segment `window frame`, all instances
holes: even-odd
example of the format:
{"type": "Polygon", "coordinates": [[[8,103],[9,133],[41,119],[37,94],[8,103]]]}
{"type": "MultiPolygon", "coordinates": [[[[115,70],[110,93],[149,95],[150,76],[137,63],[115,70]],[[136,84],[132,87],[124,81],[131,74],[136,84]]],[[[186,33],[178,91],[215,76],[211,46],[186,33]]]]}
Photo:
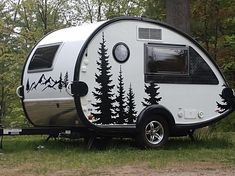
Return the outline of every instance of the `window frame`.
{"type": "Polygon", "coordinates": [[[120,63],[124,63],[127,62],[130,56],[130,50],[127,44],[123,42],[119,42],[115,44],[112,51],[113,56],[116,61],[120,63]],[[120,60],[119,57],[118,59],[115,53],[116,50],[118,46],[120,46],[121,45],[125,47],[127,51],[127,55],[125,59],[124,60],[120,60]]]}
{"type": "Polygon", "coordinates": [[[144,71],[145,75],[149,75],[154,76],[154,75],[167,76],[174,76],[181,77],[189,76],[189,46],[185,45],[172,44],[168,44],[150,43],[145,43],[144,46],[144,71]],[[174,48],[183,48],[187,50],[187,56],[186,63],[185,67],[187,67],[185,73],[181,73],[172,71],[166,71],[152,72],[148,72],[147,70],[148,50],[148,46],[152,47],[163,48],[169,49],[174,48]]]}
{"type": "Polygon", "coordinates": [[[56,58],[61,48],[62,44],[62,42],[57,42],[59,43],[55,43],[43,45],[39,45],[35,50],[33,53],[31,58],[30,59],[28,66],[27,72],[30,73],[44,72],[51,71],[54,69],[55,58],[56,58]],[[34,54],[35,54],[38,49],[47,47],[51,47],[52,46],[58,46],[57,50],[56,51],[52,60],[52,62],[51,67],[47,68],[43,68],[29,69],[31,62],[32,64],[34,54]]]}
{"type": "Polygon", "coordinates": [[[203,85],[218,85],[219,83],[218,77],[216,75],[211,65],[207,63],[206,58],[209,58],[207,57],[202,57],[194,47],[190,45],[186,45],[168,44],[151,43],[147,43],[144,47],[144,79],[145,83],[158,82],[156,83],[167,84],[182,84],[203,85]],[[148,57],[147,52],[147,47],[145,47],[149,45],[157,45],[169,47],[176,46],[183,47],[187,47],[188,53],[188,61],[187,59],[188,67],[188,74],[170,74],[169,71],[166,75],[166,73],[157,73],[155,74],[146,72],[147,62],[148,57]],[[207,66],[209,72],[207,73],[211,72],[210,77],[206,78],[200,76],[200,73],[199,75],[193,72],[193,66],[195,66],[195,59],[199,59],[193,57],[200,57],[207,66]],[[197,55],[199,56],[195,56],[195,54],[197,55]],[[206,80],[211,80],[209,81],[206,80]]]}

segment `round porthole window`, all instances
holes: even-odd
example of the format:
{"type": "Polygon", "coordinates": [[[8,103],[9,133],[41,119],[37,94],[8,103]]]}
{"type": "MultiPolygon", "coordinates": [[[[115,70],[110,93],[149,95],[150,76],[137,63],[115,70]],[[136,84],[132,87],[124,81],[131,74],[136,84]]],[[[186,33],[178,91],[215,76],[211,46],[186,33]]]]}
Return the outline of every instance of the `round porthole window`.
{"type": "Polygon", "coordinates": [[[113,48],[113,55],[114,59],[118,62],[123,63],[127,61],[130,55],[130,52],[128,47],[125,43],[121,42],[117,43],[113,48]]]}

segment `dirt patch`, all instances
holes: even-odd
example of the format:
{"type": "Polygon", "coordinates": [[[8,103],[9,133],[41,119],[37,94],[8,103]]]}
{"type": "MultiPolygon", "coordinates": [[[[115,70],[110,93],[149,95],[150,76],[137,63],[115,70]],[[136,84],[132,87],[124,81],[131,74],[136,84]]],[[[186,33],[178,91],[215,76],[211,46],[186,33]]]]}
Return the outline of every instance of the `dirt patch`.
{"type": "Polygon", "coordinates": [[[218,164],[201,162],[197,162],[195,163],[186,164],[178,165],[180,164],[175,164],[169,167],[170,166],[162,168],[164,169],[159,168],[155,169],[151,168],[146,165],[127,166],[119,167],[121,168],[110,169],[106,171],[107,176],[108,175],[133,176],[154,176],[158,175],[165,176],[213,176],[217,175],[224,176],[234,176],[235,174],[235,167],[223,166],[218,164]]]}
{"type": "Polygon", "coordinates": [[[173,165],[161,168],[157,167],[156,168],[150,167],[146,164],[129,165],[118,167],[110,167],[102,168],[91,170],[63,170],[55,172],[52,174],[48,174],[46,175],[61,176],[98,176],[96,175],[108,176],[159,176],[157,175],[164,176],[213,176],[217,175],[222,176],[234,176],[235,174],[235,166],[227,166],[216,163],[202,162],[191,162],[193,163],[185,164],[186,163],[180,164],[173,164],[173,165]]]}
{"type": "Polygon", "coordinates": [[[2,167],[4,168],[1,167],[0,170],[0,175],[3,176],[21,175],[22,172],[24,176],[34,176],[34,175],[30,173],[30,170],[35,167],[35,165],[31,163],[25,163],[19,166],[14,165],[10,168],[5,167],[7,168],[2,167]]]}
{"type": "Polygon", "coordinates": [[[235,167],[233,166],[227,166],[220,164],[216,163],[202,162],[193,162],[195,163],[185,164],[186,163],[179,165],[179,164],[172,167],[168,167],[164,169],[159,172],[159,175],[166,176],[213,176],[217,175],[222,176],[234,176],[235,174],[235,167]]]}
{"type": "Polygon", "coordinates": [[[111,167],[107,166],[106,168],[91,169],[93,170],[83,168],[83,169],[60,170],[56,171],[47,171],[45,174],[32,172],[33,168],[35,168],[35,164],[23,164],[14,168],[9,169],[5,168],[0,168],[0,176],[10,176],[14,175],[29,176],[43,175],[52,176],[98,176],[96,175],[108,176],[159,176],[157,175],[164,176],[212,176],[216,175],[223,176],[235,176],[235,166],[229,166],[216,163],[204,162],[191,162],[189,163],[173,164],[170,166],[163,166],[163,168],[156,167],[152,166],[151,167],[146,164],[127,165],[119,167],[111,167]]]}

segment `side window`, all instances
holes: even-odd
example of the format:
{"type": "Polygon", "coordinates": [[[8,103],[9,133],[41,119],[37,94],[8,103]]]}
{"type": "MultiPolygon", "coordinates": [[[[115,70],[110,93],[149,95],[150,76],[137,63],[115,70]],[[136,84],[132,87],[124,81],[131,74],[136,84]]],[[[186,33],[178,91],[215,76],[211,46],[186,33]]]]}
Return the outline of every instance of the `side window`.
{"type": "Polygon", "coordinates": [[[202,57],[191,47],[184,46],[178,45],[169,45],[145,44],[145,82],[151,82],[177,84],[217,84],[219,83],[217,78],[212,70],[202,57]]]}
{"type": "Polygon", "coordinates": [[[161,74],[170,75],[174,74],[179,75],[183,75],[188,74],[188,48],[183,46],[174,46],[150,45],[146,45],[146,61],[145,59],[146,65],[146,73],[149,74],[161,74]]]}
{"type": "Polygon", "coordinates": [[[124,43],[122,42],[118,42],[113,48],[113,56],[116,61],[120,63],[124,63],[125,62],[129,59],[130,53],[129,47],[124,43]]]}
{"type": "Polygon", "coordinates": [[[182,83],[183,80],[184,82],[185,77],[188,77],[189,71],[189,53],[188,48],[187,46],[179,45],[170,45],[164,44],[166,45],[160,44],[146,44],[145,47],[145,82],[171,83],[182,83]]]}
{"type": "Polygon", "coordinates": [[[219,82],[217,78],[212,70],[209,66],[199,54],[198,54],[191,46],[189,50],[190,58],[190,68],[191,82],[195,84],[218,84],[219,82]]]}
{"type": "Polygon", "coordinates": [[[46,70],[50,70],[52,67],[54,58],[57,51],[60,45],[61,44],[55,44],[57,45],[45,46],[37,48],[31,59],[30,63],[29,64],[28,71],[37,72],[35,71],[46,70]]]}

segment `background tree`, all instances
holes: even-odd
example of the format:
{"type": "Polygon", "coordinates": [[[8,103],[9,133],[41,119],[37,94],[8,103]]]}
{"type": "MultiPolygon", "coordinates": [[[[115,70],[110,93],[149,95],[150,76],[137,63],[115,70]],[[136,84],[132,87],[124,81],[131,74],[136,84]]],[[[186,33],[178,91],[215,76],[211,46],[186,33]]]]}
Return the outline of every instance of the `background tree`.
{"type": "Polygon", "coordinates": [[[96,21],[102,21],[100,20],[104,19],[103,10],[105,1],[99,0],[74,0],[72,1],[73,5],[75,11],[74,14],[76,17],[78,22],[79,20],[81,24],[82,23],[87,22],[92,23],[96,21]]]}
{"type": "Polygon", "coordinates": [[[173,0],[166,0],[166,21],[167,23],[172,25],[181,30],[189,34],[190,32],[190,24],[189,20],[190,14],[190,0],[174,0],[174,2],[171,1],[173,0]]]}
{"type": "Polygon", "coordinates": [[[21,73],[25,58],[26,58],[27,54],[36,42],[46,33],[57,28],[68,25],[65,21],[62,12],[64,14],[62,6],[65,7],[66,1],[59,0],[59,1],[54,0],[50,0],[46,1],[40,0],[36,1],[32,0],[14,0],[10,1],[6,0],[0,0],[0,16],[1,14],[0,23],[0,101],[1,105],[0,116],[0,120],[4,125],[13,127],[17,126],[21,126],[27,125],[27,121],[23,114],[22,108],[20,102],[18,98],[15,94],[15,90],[20,84],[21,73]],[[46,22],[39,13],[44,13],[43,17],[47,19],[46,22]],[[43,4],[44,10],[39,6],[39,3],[43,4]],[[45,6],[45,2],[47,3],[45,6]],[[45,10],[46,6],[47,10],[45,10]]]}
{"type": "Polygon", "coordinates": [[[225,75],[233,87],[235,86],[235,78],[231,75],[235,72],[235,68],[233,65],[235,58],[235,53],[234,55],[235,47],[235,36],[234,34],[235,22],[234,18],[235,14],[235,0],[198,0],[196,1],[192,1],[192,18],[191,23],[193,36],[200,42],[213,57],[217,62],[221,68],[224,71],[225,75]]]}
{"type": "Polygon", "coordinates": [[[103,4],[104,6],[104,14],[106,18],[104,19],[110,19],[115,17],[124,16],[141,16],[144,12],[145,11],[144,7],[146,2],[143,0],[131,0],[133,1],[125,0],[105,0],[103,4]]]}
{"type": "Polygon", "coordinates": [[[143,1],[142,4],[144,7],[143,17],[144,16],[145,16],[149,18],[162,21],[166,18],[166,14],[164,6],[165,6],[165,4],[163,0],[146,0],[148,1],[143,1]]]}
{"type": "Polygon", "coordinates": [[[97,123],[108,124],[113,123],[112,116],[114,116],[114,107],[113,103],[115,102],[114,95],[112,92],[114,85],[111,84],[112,81],[111,76],[112,78],[111,70],[111,66],[109,66],[109,62],[107,52],[108,51],[105,44],[104,34],[103,32],[102,38],[102,42],[100,43],[100,47],[98,52],[99,56],[99,61],[97,61],[98,69],[99,73],[95,75],[95,79],[96,81],[99,85],[99,87],[95,87],[95,92],[92,92],[96,100],[97,100],[95,104],[91,104],[96,108],[97,113],[94,113],[95,118],[98,119],[97,123]]]}

